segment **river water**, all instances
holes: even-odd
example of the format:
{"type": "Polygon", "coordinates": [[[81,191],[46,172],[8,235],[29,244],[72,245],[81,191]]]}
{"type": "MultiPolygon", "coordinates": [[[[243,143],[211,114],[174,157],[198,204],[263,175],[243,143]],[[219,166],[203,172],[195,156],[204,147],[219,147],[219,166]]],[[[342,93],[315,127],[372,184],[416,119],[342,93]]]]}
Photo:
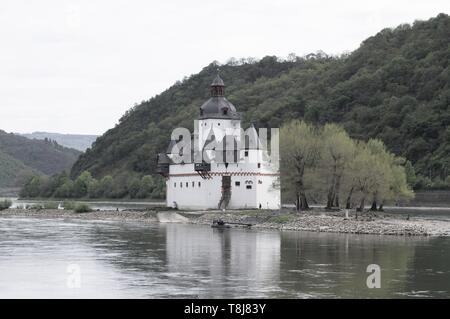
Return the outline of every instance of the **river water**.
{"type": "Polygon", "coordinates": [[[246,297],[279,298],[390,298],[427,297],[450,298],[450,240],[442,238],[401,238],[403,237],[250,230],[242,229],[217,230],[206,226],[175,224],[144,224],[136,222],[90,221],[15,217],[0,217],[0,298],[242,298],[246,297]],[[367,266],[376,263],[380,268],[380,288],[368,289],[366,282],[368,275],[367,266]]]}

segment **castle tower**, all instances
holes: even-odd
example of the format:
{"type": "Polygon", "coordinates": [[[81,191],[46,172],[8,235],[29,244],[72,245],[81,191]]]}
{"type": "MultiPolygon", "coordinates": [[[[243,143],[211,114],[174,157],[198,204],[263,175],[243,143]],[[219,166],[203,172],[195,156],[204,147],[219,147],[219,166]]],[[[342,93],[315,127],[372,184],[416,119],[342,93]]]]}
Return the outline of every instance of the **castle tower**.
{"type": "Polygon", "coordinates": [[[225,85],[219,74],[217,74],[210,86],[210,91],[211,97],[200,107],[200,111],[198,125],[199,150],[202,150],[207,140],[214,139],[218,141],[222,140],[226,134],[235,136],[237,140],[240,140],[240,131],[241,125],[240,116],[236,110],[235,106],[225,98],[225,85]]]}

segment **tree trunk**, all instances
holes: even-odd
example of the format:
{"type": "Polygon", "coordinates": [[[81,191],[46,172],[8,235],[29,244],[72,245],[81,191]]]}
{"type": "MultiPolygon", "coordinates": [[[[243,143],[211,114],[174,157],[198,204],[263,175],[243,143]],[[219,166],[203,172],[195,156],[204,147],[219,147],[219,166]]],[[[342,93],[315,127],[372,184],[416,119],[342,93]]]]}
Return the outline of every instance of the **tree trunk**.
{"type": "Polygon", "coordinates": [[[340,185],[340,181],[341,177],[339,175],[336,180],[336,183],[334,199],[334,206],[338,208],[340,207],[339,199],[340,185]]]}
{"type": "Polygon", "coordinates": [[[301,193],[300,196],[300,206],[302,210],[308,210],[310,209],[307,201],[306,195],[303,193],[301,193]]]}
{"type": "Polygon", "coordinates": [[[370,209],[370,211],[377,211],[377,204],[376,200],[373,200],[372,205],[370,209]]]}
{"type": "Polygon", "coordinates": [[[335,201],[334,206],[338,208],[340,207],[339,198],[338,192],[335,196],[335,201]]]}
{"type": "Polygon", "coordinates": [[[361,200],[359,208],[357,209],[358,211],[363,212],[365,205],[365,198],[364,196],[361,200]]]}
{"type": "Polygon", "coordinates": [[[331,209],[333,206],[333,202],[334,198],[332,189],[330,188],[327,195],[327,202],[326,209],[331,209]]]}
{"type": "Polygon", "coordinates": [[[327,202],[326,209],[330,209],[332,208],[334,203],[335,189],[335,183],[336,179],[334,171],[333,174],[330,184],[331,184],[328,190],[327,197],[327,202]]]}
{"type": "Polygon", "coordinates": [[[354,188],[353,186],[352,188],[351,188],[346,200],[346,209],[351,209],[351,199],[354,188]]]}

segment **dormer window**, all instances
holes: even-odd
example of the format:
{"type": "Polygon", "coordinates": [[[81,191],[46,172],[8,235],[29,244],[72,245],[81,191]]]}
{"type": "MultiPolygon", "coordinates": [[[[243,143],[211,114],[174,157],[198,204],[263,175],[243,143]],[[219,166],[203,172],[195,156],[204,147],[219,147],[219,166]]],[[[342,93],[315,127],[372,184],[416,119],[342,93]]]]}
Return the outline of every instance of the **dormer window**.
{"type": "Polygon", "coordinates": [[[223,116],[224,115],[228,115],[228,108],[223,108],[222,111],[223,116]]]}

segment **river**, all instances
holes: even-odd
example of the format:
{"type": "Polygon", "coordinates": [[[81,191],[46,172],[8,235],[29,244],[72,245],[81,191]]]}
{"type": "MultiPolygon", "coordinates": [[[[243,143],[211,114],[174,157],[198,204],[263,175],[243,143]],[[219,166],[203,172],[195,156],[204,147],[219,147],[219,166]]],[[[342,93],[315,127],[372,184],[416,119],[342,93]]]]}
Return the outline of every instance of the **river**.
{"type": "Polygon", "coordinates": [[[14,217],[0,217],[0,298],[253,298],[410,298],[425,297],[450,298],[450,240],[442,238],[410,238],[390,236],[379,236],[235,229],[219,230],[204,226],[177,224],[141,224],[137,222],[92,221],[14,217]],[[367,267],[371,264],[380,265],[380,288],[368,288],[366,282],[368,276],[367,267]]]}

